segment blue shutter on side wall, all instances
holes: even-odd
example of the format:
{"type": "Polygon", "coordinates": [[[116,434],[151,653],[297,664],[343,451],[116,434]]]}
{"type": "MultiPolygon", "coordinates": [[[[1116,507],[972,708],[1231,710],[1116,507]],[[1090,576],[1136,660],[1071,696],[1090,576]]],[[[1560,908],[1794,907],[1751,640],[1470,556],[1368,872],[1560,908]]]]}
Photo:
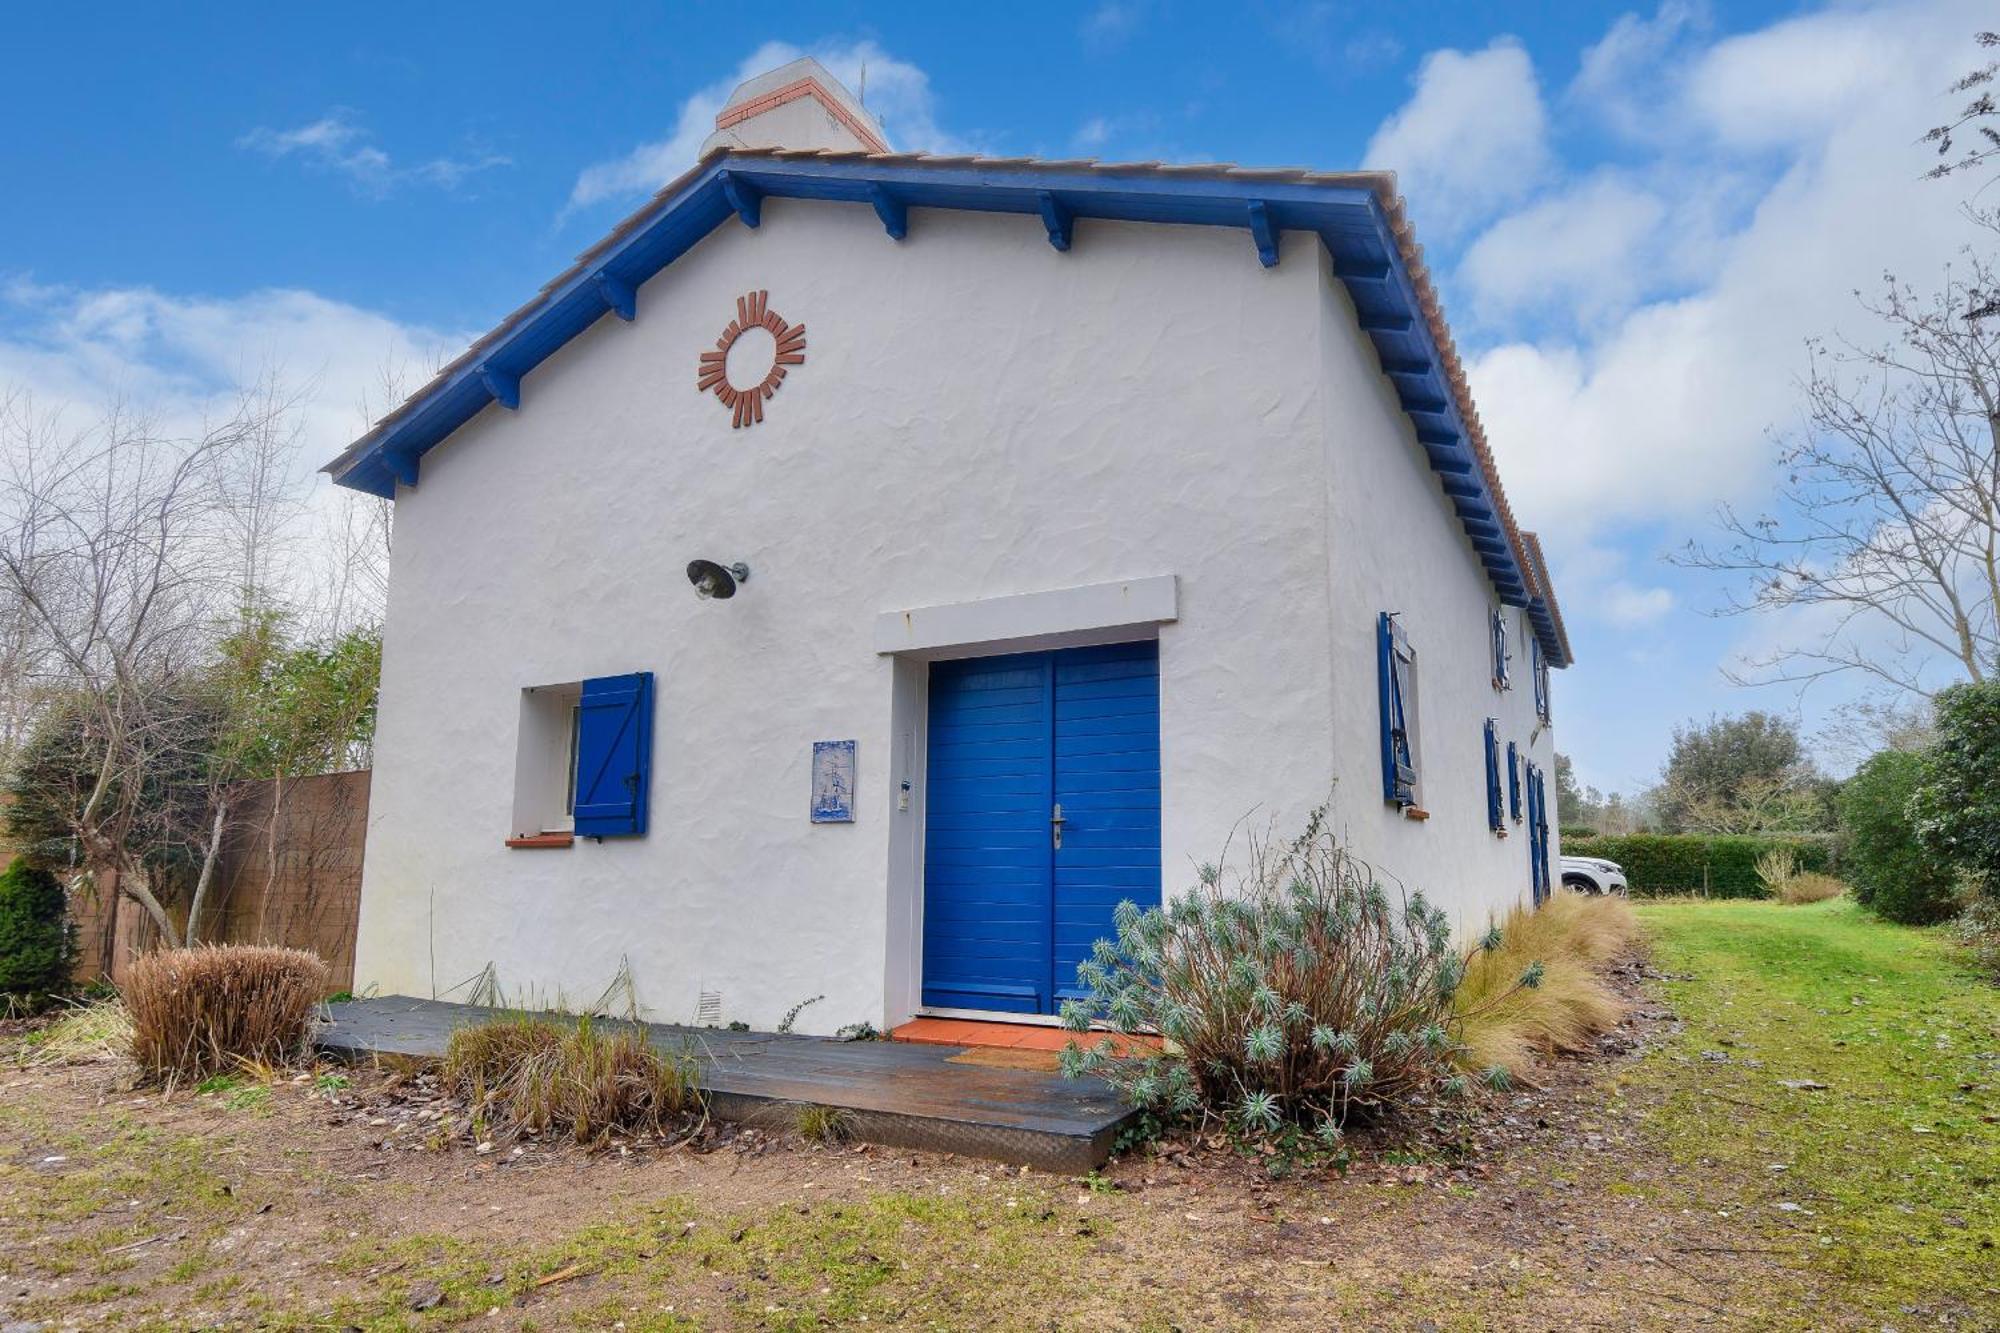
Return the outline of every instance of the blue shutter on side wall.
{"type": "Polygon", "coordinates": [[[1384,612],[1378,617],[1378,655],[1381,750],[1385,799],[1401,806],[1413,805],[1416,773],[1407,724],[1405,665],[1400,659],[1397,649],[1398,633],[1391,613],[1384,612]]]}
{"type": "Polygon", "coordinates": [[[577,837],[639,836],[646,832],[652,740],[653,674],[644,672],[620,676],[589,679],[582,683],[578,729],[574,832],[577,837]]]}
{"type": "Polygon", "coordinates": [[[1523,821],[1522,794],[1518,750],[1515,742],[1509,741],[1507,747],[1507,775],[1510,811],[1513,821],[1518,824],[1523,821]]]}
{"type": "Polygon", "coordinates": [[[1484,725],[1484,737],[1489,827],[1496,831],[1504,831],[1504,820],[1500,779],[1496,719],[1488,718],[1484,725]]]}

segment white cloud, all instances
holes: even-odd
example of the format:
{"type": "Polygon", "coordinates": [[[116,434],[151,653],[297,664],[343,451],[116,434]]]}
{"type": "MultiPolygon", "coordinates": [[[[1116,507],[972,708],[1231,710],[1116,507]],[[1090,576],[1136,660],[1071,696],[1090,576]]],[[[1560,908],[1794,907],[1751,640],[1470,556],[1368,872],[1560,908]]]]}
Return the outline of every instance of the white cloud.
{"type": "Polygon", "coordinates": [[[1701,524],[1717,501],[1761,493],[1772,459],[1771,434],[1795,423],[1805,338],[1840,331],[1865,339],[1877,335],[1851,294],[1889,268],[1927,285],[1968,235],[1953,189],[1917,179],[1926,164],[1917,138],[1936,111],[1938,92],[1971,57],[1969,7],[1944,3],[1829,14],[1791,22],[1696,53],[1683,79],[1687,97],[1658,109],[1682,142],[1704,141],[1699,159],[1682,146],[1625,173],[1678,200],[1677,180],[1713,183],[1730,199],[1707,211],[1710,236],[1691,244],[1675,201],[1647,234],[1642,205],[1602,206],[1565,223],[1562,214],[1590,199],[1589,182],[1536,200],[1471,247],[1463,275],[1472,327],[1491,326],[1526,302],[1540,279],[1556,285],[1571,308],[1621,300],[1620,275],[1681,271],[1675,288],[1578,335],[1559,331],[1486,349],[1468,359],[1473,388],[1517,510],[1528,524],[1579,538],[1640,523],[1701,524]],[[1852,73],[1806,73],[1822,57],[1847,70],[1845,51],[1872,51],[1867,98],[1836,105],[1811,92],[1782,116],[1748,111],[1762,88],[1791,88],[1823,78],[1854,88],[1852,73]],[[1756,127],[1783,124],[1793,141],[1772,159],[1772,139],[1756,127]],[[1580,234],[1594,238],[1595,254],[1565,254],[1580,234]],[[1749,180],[1756,183],[1747,207],[1733,198],[1749,180]]]}
{"type": "Polygon", "coordinates": [[[178,296],[143,287],[75,290],[17,281],[0,290],[0,387],[29,392],[40,410],[57,410],[80,426],[114,400],[155,418],[170,432],[184,429],[231,401],[238,390],[270,375],[300,396],[301,466],[308,471],[327,461],[441,361],[471,340],[466,334],[403,324],[378,313],[296,289],[267,289],[232,298],[178,296]]]}
{"type": "Polygon", "coordinates": [[[577,175],[564,215],[602,202],[645,194],[661,187],[695,164],[701,143],[713,132],[715,118],[736,85],[809,53],[850,90],[860,91],[866,69],[866,107],[881,123],[892,147],[902,151],[953,153],[971,151],[970,144],[939,126],[928,76],[920,67],[891,56],[871,40],[825,44],[807,50],[782,42],[766,42],[744,59],[733,74],[699,89],[682,102],[668,136],[638,145],[620,157],[590,165],[577,175]]]}
{"type": "Polygon", "coordinates": [[[1149,7],[1145,0],[1101,0],[1082,21],[1081,32],[1087,42],[1100,46],[1113,46],[1121,43],[1135,32],[1149,7]]]}
{"type": "Polygon", "coordinates": [[[1496,223],[1474,242],[1461,261],[1459,277],[1468,287],[1478,314],[1485,320],[1507,319],[1519,314],[1557,308],[1586,324],[1630,307],[1660,276],[1651,262],[1667,207],[1658,196],[1618,174],[1606,171],[1566,192],[1549,196],[1496,223]]]}
{"type": "Polygon", "coordinates": [[[1602,604],[1603,618],[1614,626],[1627,629],[1643,627],[1660,621],[1675,608],[1677,600],[1673,592],[1665,587],[1642,588],[1620,580],[1607,589],[1602,604]]]}
{"type": "Polygon", "coordinates": [[[1650,20],[1628,12],[1615,20],[1602,39],[1585,50],[1567,95],[1572,104],[1583,105],[1617,132],[1636,139],[1654,139],[1672,131],[1671,119],[1660,114],[1673,96],[1673,81],[1679,76],[1688,43],[1711,26],[1707,6],[1699,0],[1663,0],[1650,20]]]}
{"type": "Polygon", "coordinates": [[[414,183],[453,189],[478,172],[512,163],[506,156],[484,152],[468,158],[437,157],[408,167],[397,167],[389,154],[372,143],[368,132],[351,121],[349,112],[338,108],[317,120],[292,130],[254,129],[237,139],[237,147],[277,159],[295,158],[347,178],[358,191],[381,198],[400,185],[414,183]]]}
{"type": "Polygon", "coordinates": [[[1550,166],[1546,114],[1529,54],[1512,39],[1501,39],[1480,51],[1440,50],[1427,54],[1419,68],[1412,98],[1378,128],[1364,152],[1364,166],[1393,170],[1423,225],[1435,235],[1451,235],[1491,215],[1494,210],[1524,196],[1544,178],[1550,166]]]}

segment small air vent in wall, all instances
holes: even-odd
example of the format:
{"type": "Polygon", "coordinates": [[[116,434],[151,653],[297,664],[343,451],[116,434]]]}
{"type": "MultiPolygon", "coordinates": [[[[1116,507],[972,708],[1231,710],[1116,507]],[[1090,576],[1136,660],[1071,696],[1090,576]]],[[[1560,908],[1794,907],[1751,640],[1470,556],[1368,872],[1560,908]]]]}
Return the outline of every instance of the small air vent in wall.
{"type": "Polygon", "coordinates": [[[700,1026],[719,1026],[721,1022],[721,996],[719,992],[703,990],[699,994],[696,1022],[700,1026]]]}

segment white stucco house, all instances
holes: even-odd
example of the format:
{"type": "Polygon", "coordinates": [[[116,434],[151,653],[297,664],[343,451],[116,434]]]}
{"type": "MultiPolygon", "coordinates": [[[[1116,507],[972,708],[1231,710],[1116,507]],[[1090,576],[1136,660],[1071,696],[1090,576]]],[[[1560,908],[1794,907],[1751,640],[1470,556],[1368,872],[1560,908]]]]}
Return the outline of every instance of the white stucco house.
{"type": "Polygon", "coordinates": [[[895,155],[864,108],[808,60],[740,88],[704,157],[326,468],[341,484],[395,500],[394,547],[355,984],[385,993],[443,996],[489,967],[506,993],[591,999],[624,964],[649,1017],[768,1026],[808,997],[801,1032],[929,1014],[1052,1016],[1121,897],[1151,904],[1188,886],[1246,816],[1283,833],[1324,802],[1359,854],[1472,927],[1544,885],[1557,851],[1543,787],[1554,765],[1548,674],[1572,659],[1539,545],[1512,514],[1390,175],[895,155]]]}

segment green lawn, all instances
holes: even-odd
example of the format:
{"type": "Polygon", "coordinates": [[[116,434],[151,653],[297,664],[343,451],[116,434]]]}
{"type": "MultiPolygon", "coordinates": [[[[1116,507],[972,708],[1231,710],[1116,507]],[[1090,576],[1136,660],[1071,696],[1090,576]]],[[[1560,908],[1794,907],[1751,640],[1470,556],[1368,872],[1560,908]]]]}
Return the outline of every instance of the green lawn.
{"type": "Polygon", "coordinates": [[[1939,933],[1885,925],[1840,899],[1803,908],[1761,903],[1662,903],[1639,909],[1654,940],[1654,966],[1690,979],[1662,982],[1662,991],[1687,1024],[1683,1038],[1642,1066],[1633,1079],[1665,1093],[1648,1127],[1688,1171],[1667,1190],[1750,1225],[1780,1253],[1839,1281],[1852,1304],[1891,1320],[1932,1311],[2000,1321],[2000,1028],[2000,991],[1971,977],[1939,933]]]}

